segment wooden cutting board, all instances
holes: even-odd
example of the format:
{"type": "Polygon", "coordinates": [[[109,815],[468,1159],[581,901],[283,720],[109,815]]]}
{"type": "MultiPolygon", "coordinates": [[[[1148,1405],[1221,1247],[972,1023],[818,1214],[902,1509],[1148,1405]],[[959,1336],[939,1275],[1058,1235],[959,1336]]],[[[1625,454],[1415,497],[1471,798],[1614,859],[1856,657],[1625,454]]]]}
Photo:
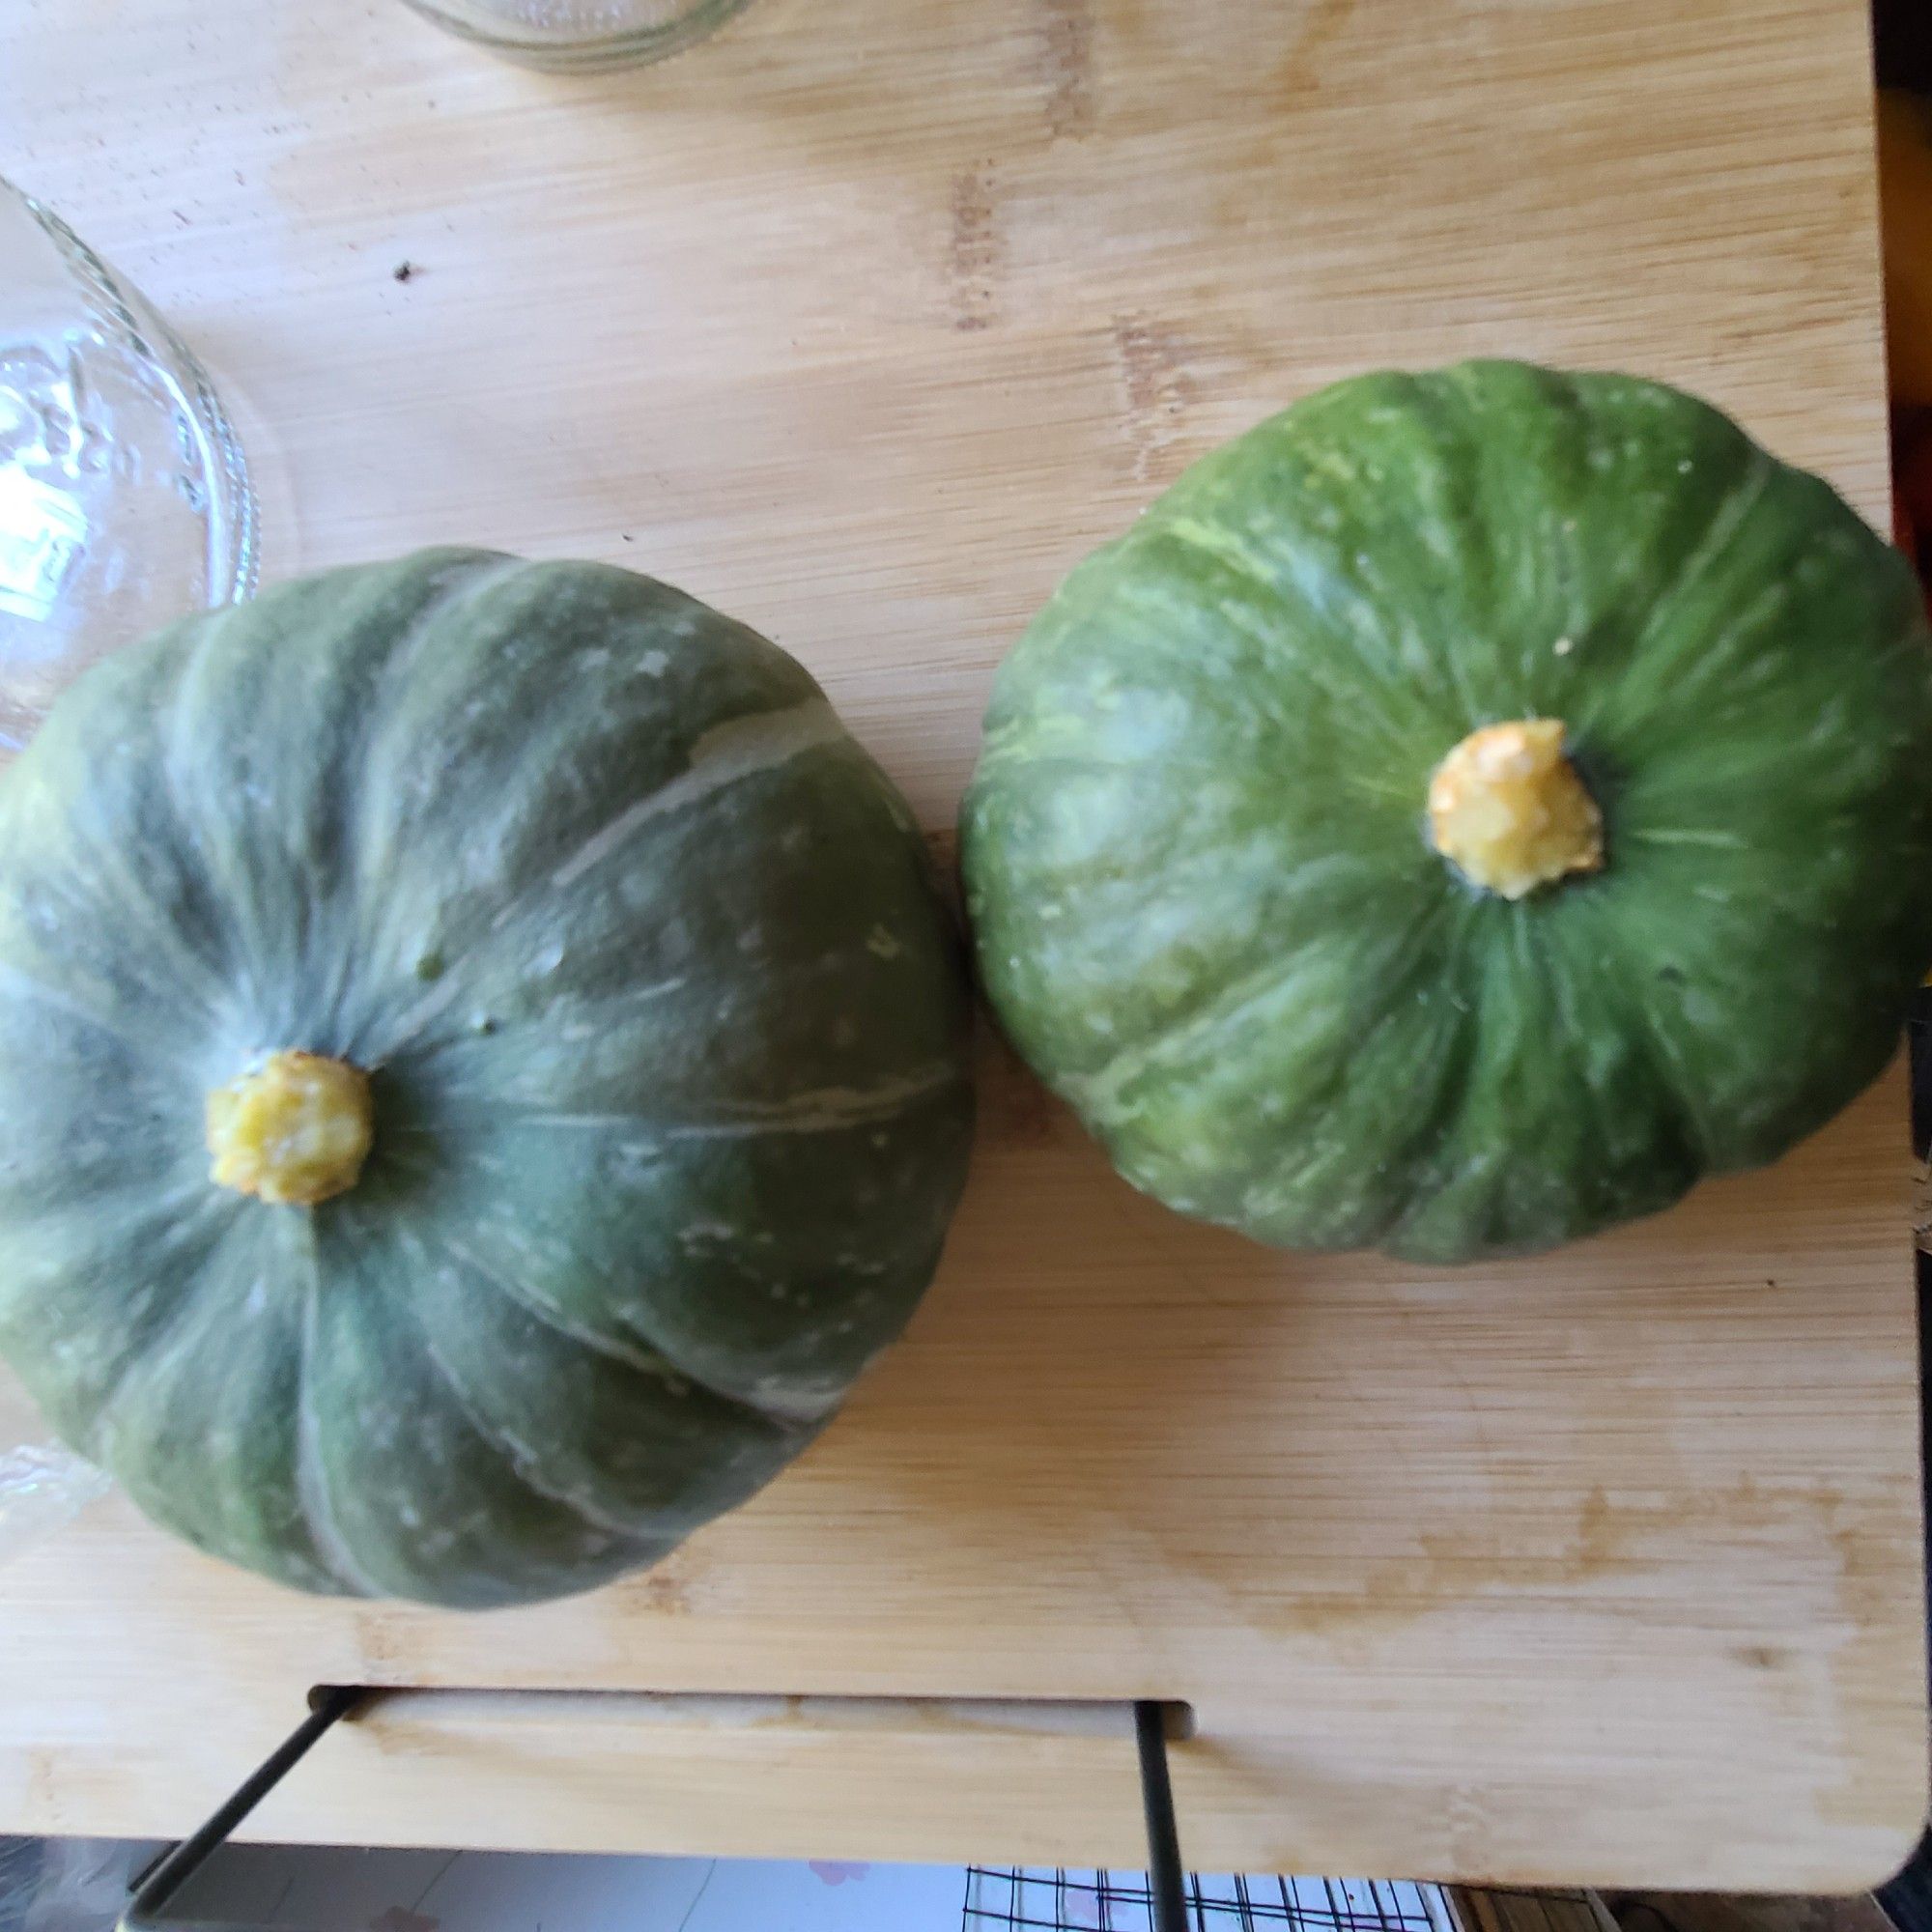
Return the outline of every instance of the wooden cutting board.
{"type": "MultiPolygon", "coordinates": [[[[494,66],[384,0],[13,0],[0,14],[0,162],[144,283],[242,400],[268,500],[270,574],[454,539],[649,567],[762,627],[809,663],[936,828],[950,821],[995,661],[1059,576],[1200,453],[1312,385],[1361,366],[1501,353],[1635,369],[1694,385],[1883,515],[1884,428],[1864,0],[763,0],[712,45],[653,72],[565,82],[494,66]]],[[[300,1601],[178,1549],[112,1501],[8,1570],[0,1596],[0,1828],[178,1833],[265,1752],[319,1681],[504,1690],[1187,1699],[1200,1734],[1176,1751],[1185,1847],[1203,1866],[1826,1890],[1876,1879],[1904,1854],[1926,1805],[1925,1669],[1904,1104],[1895,1080],[1773,1174],[1715,1185],[1660,1221],[1549,1258],[1455,1272],[1267,1252],[1174,1219],[1119,1184],[1067,1121],[988,1046],[983,1143],[943,1276],[909,1336],[795,1473],[652,1575],[576,1603],[478,1619],[300,1601]]],[[[899,1705],[693,1713],[616,1695],[402,1698],[334,1735],[257,1818],[264,1836],[1132,1863],[1139,1830],[1125,1743],[1040,1719],[899,1705]]]]}

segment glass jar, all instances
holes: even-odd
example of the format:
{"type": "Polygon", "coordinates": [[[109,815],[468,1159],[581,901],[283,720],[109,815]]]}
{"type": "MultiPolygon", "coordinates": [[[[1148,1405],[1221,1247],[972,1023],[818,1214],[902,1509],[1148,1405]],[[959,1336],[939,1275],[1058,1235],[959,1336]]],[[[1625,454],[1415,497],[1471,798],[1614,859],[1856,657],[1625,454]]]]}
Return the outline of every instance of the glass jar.
{"type": "Polygon", "coordinates": [[[0,179],[0,747],[23,745],[59,691],[92,661],[177,617],[249,596],[257,571],[257,511],[242,452],[206,373],[153,308],[48,211],[0,179]]]}
{"type": "Polygon", "coordinates": [[[550,69],[582,71],[664,59],[709,34],[748,4],[748,0],[407,0],[416,12],[497,53],[531,65],[550,69]]]}

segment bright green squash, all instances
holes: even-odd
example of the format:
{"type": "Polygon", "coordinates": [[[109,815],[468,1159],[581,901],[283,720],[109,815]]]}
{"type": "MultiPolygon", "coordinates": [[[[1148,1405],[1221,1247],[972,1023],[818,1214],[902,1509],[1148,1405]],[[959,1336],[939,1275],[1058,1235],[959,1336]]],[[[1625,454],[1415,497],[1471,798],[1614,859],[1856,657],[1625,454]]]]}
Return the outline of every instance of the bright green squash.
{"type": "Polygon", "coordinates": [[[65,1439],[110,1470],[150,1516],[205,1548],[303,1588],[485,1606],[578,1590],[652,1560],[759,1487],[814,1435],[858,1372],[901,1327],[931,1275],[965,1170],[971,1116],[964,966],[910,812],[799,665],[759,637],[666,585],[614,569],[445,551],[296,582],[109,659],[77,684],[0,787],[0,1346],[65,1439]]]}
{"type": "Polygon", "coordinates": [[[1350,380],[1312,396],[1196,466],[1124,537],[1075,570],[1001,669],[962,822],[962,859],[983,985],[1017,1048],[1103,1141],[1127,1179],[1177,1208],[1286,1246],[1383,1248],[1432,1262],[1542,1248],[1665,1207],[1705,1175],[1769,1162],[1831,1117],[1882,1069],[1932,948],[1932,653],[1908,569],[1821,480],[1776,463],[1710,407],[1650,382],[1490,363],[1350,380]]]}

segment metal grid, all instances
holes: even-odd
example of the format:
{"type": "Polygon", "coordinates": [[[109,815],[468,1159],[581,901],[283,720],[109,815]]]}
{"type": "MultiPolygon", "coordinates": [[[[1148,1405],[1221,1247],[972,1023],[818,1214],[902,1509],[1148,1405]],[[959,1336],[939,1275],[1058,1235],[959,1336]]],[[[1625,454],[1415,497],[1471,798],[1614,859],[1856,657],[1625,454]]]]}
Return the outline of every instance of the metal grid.
{"type": "MultiPolygon", "coordinates": [[[[1258,1932],[1258,1928],[1290,1928],[1290,1932],[1441,1932],[1453,1922],[1435,1888],[1392,1881],[1189,1874],[1186,1888],[1189,1922],[1195,1932],[1258,1932]]],[[[968,1867],[961,1932],[1152,1932],[1152,1911],[1146,1874],[1090,1870],[968,1867]]]]}

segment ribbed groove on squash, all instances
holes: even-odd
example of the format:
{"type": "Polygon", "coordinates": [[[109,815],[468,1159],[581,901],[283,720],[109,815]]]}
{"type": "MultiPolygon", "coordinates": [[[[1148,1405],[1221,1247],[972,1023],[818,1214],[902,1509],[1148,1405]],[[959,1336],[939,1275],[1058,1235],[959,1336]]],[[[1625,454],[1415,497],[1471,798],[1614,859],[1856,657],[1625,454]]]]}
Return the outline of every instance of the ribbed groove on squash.
{"type": "MultiPolygon", "coordinates": [[[[841,743],[846,736],[828,701],[820,696],[776,710],[728,720],[695,742],[688,767],[586,837],[576,852],[511,897],[496,912],[478,946],[486,946],[532,913],[554,892],[563,890],[619,850],[639,830],[658,818],[699,802],[729,785],[778,768],[808,752],[841,743]]],[[[396,1022],[391,1036],[370,1050],[379,1065],[407,1049],[464,994],[464,974],[450,972],[396,1022]]]]}
{"type": "Polygon", "coordinates": [[[71,853],[63,855],[71,877],[90,880],[94,898],[113,908],[116,917],[128,916],[138,923],[148,952],[139,974],[160,1006],[186,992],[199,1003],[202,1013],[211,1020],[225,1020],[235,1010],[234,989],[222,973],[185,943],[170,922],[152,903],[149,881],[128,863],[128,853],[91,838],[81,838],[71,825],[71,853]],[[157,961],[165,956],[171,963],[163,968],[157,961]]]}
{"type": "MultiPolygon", "coordinates": [[[[1283,980],[1292,971],[1293,952],[1285,959],[1279,951],[1265,964],[1216,989],[1181,1012],[1168,1015],[1163,1024],[1141,1044],[1123,1049],[1096,1072],[1063,1081],[1064,1091],[1083,1107],[1104,1108],[1116,1103],[1122,1087],[1151,1067],[1186,1050],[1280,988],[1283,980]]],[[[1387,956],[1398,960],[1409,952],[1417,939],[1439,915],[1439,908],[1424,907],[1387,956]]]]}
{"type": "MultiPolygon", "coordinates": [[[[465,563],[439,594],[419,608],[408,628],[387,651],[375,683],[358,713],[362,729],[342,763],[360,781],[374,739],[391,715],[388,689],[413,666],[421,649],[448,615],[471,608],[498,586],[531,567],[525,558],[503,554],[486,563],[465,563]]],[[[328,949],[336,964],[330,984],[317,992],[317,1001],[327,1015],[323,1033],[332,1043],[342,1033],[342,1009],[362,961],[355,945],[341,945],[328,949]]],[[[343,882],[342,902],[352,906],[359,901],[367,885],[363,872],[364,853],[361,842],[348,835],[354,819],[346,809],[355,792],[351,787],[336,799],[339,818],[337,847],[349,864],[349,875],[343,882]]]]}
{"type": "Polygon", "coordinates": [[[1779,467],[1763,450],[1754,450],[1745,468],[1711,507],[1706,529],[1696,546],[1682,558],[1672,577],[1646,599],[1645,619],[1637,639],[1669,628],[1676,618],[1676,606],[1696,589],[1705,574],[1726,554],[1739,530],[1779,472],[1779,467]]]}
{"type": "Polygon", "coordinates": [[[369,1598],[388,1595],[387,1587],[363,1570],[334,1515],[325,1463],[318,1440],[319,1427],[313,1386],[313,1366],[320,1349],[316,1334],[321,1282],[312,1228],[303,1230],[310,1271],[303,1285],[303,1307],[297,1391],[297,1445],[296,1492],[302,1501],[307,1528],[317,1550],[334,1566],[347,1590],[369,1598]]]}
{"type": "Polygon", "coordinates": [[[658,1337],[641,1332],[635,1319],[625,1324],[641,1336],[641,1345],[635,1353],[617,1339],[583,1332],[551,1308],[537,1304],[459,1243],[443,1237],[445,1250],[466,1264],[522,1312],[563,1336],[652,1378],[687,1383],[730,1408],[753,1416],[766,1426],[781,1420],[743,1396],[719,1387],[687,1368],[658,1337]]]}
{"type": "MultiPolygon", "coordinates": [[[[104,1463],[110,1462],[116,1409],[144,1370],[151,1370],[195,1307],[197,1294],[215,1292],[201,1276],[173,1297],[161,1320],[143,1331],[96,1407],[97,1429],[92,1443],[80,1445],[90,1458],[104,1463]]],[[[163,1253],[191,1244],[203,1232],[203,1222],[213,1222],[200,1254],[203,1266],[235,1236],[242,1218],[212,1188],[205,1210],[192,1216],[185,1226],[165,1228],[156,1238],[155,1252],[163,1253]]]]}
{"type": "MultiPolygon", "coordinates": [[[[675,1365],[659,1350],[646,1344],[632,1344],[618,1337],[574,1321],[560,1310],[530,1295],[452,1236],[441,1236],[440,1247],[462,1265],[469,1269],[526,1317],[575,1344],[646,1377],[672,1385],[696,1380],[675,1365]]],[[[748,1406],[718,1391],[706,1391],[739,1406],[748,1406]]]]}
{"type": "MultiPolygon", "coordinates": [[[[844,742],[845,734],[828,701],[820,696],[781,709],[732,719],[712,727],[692,744],[687,768],[634,804],[585,840],[577,852],[554,867],[548,882],[553,889],[565,889],[622,847],[639,827],[656,818],[696,803],[728,786],[778,768],[808,752],[844,742]]],[[[515,921],[525,907],[515,898],[492,922],[493,932],[515,921]]]]}
{"type": "Polygon", "coordinates": [[[440,1352],[422,1321],[406,1299],[384,1291],[384,1296],[402,1323],[414,1333],[423,1358],[470,1430],[498,1459],[507,1472],[543,1503],[567,1512],[637,1553],[655,1539],[634,1522],[627,1523],[586,1505],[582,1497],[567,1492],[546,1481],[533,1465],[537,1455],[528,1445],[517,1442],[496,1421],[481,1412],[471,1396],[440,1352]]]}
{"type": "Polygon", "coordinates": [[[75,995],[78,981],[59,988],[8,963],[0,963],[0,987],[31,1003],[43,1006],[124,1044],[142,1059],[163,1058],[170,1065],[186,1066],[186,1057],[156,1056],[156,1041],[152,1034],[138,1037],[118,1026],[105,1015],[75,995]]]}

